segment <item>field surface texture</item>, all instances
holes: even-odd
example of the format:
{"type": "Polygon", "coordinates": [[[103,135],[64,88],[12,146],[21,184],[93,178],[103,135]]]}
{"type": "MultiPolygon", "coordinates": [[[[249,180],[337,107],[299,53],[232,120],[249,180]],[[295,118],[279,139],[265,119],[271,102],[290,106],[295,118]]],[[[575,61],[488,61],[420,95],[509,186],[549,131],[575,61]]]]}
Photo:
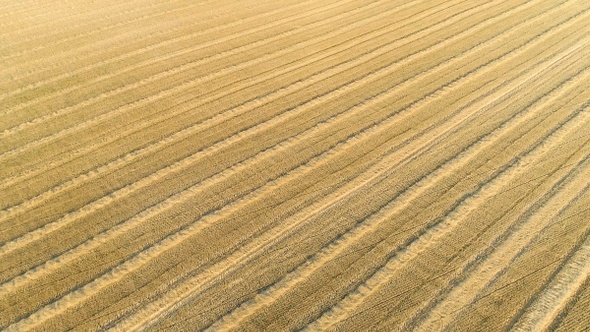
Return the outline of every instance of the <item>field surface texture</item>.
{"type": "Polygon", "coordinates": [[[590,0],[103,0],[0,0],[0,331],[518,331],[590,331],[590,0]]]}

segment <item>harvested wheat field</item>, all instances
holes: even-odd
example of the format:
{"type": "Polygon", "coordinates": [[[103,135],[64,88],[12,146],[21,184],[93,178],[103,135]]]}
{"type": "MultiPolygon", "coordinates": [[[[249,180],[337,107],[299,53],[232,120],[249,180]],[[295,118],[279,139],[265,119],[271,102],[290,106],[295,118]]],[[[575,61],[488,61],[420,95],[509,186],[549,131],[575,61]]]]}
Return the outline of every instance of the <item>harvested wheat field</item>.
{"type": "Polygon", "coordinates": [[[590,2],[585,0],[120,0],[0,0],[0,331],[296,331],[589,331],[590,325],[590,2]]]}

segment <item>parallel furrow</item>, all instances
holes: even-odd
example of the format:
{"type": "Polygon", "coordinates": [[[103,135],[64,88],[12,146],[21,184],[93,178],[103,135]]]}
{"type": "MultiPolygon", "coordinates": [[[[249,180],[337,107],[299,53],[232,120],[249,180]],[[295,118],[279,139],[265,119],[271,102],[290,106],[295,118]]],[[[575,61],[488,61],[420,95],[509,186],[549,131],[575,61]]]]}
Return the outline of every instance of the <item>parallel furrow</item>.
{"type": "MultiPolygon", "coordinates": [[[[166,299],[160,299],[157,304],[153,305],[153,307],[160,309],[167,303],[174,302],[173,298],[174,299],[183,298],[177,293],[179,292],[175,292],[170,295],[166,294],[166,299]]],[[[248,261],[244,261],[244,256],[238,255],[239,258],[233,259],[228,262],[224,262],[220,266],[227,268],[227,267],[236,268],[237,263],[244,264],[248,261]]],[[[221,271],[213,270],[208,274],[212,279],[217,277],[226,273],[222,268],[221,271]]],[[[183,294],[197,294],[194,288],[190,288],[190,290],[185,290],[183,294]]],[[[200,276],[193,281],[194,283],[198,283],[200,286],[203,281],[203,276],[200,276]]],[[[344,196],[341,196],[334,202],[329,203],[325,206],[330,206],[334,204],[340,200],[344,196]]],[[[297,220],[308,219],[309,216],[305,217],[298,217],[297,220]]],[[[261,242],[266,245],[270,242],[266,240],[261,242]]],[[[402,159],[403,161],[405,157],[401,156],[397,158],[397,160],[402,159]]],[[[139,317],[145,317],[142,313],[139,317]]],[[[124,329],[128,327],[127,325],[124,325],[124,329]]],[[[288,232],[284,233],[288,235],[288,232]]]]}
{"type": "MultiPolygon", "coordinates": [[[[0,188],[4,188],[59,166],[78,157],[96,150],[108,144],[125,137],[129,134],[161,122],[165,119],[192,111],[195,107],[219,100],[231,93],[237,93],[247,88],[289,72],[304,67],[317,61],[325,59],[327,56],[341,54],[340,44],[333,46],[337,49],[332,53],[331,51],[325,54],[318,51],[304,61],[298,62],[293,62],[294,64],[280,70],[270,70],[260,74],[266,74],[261,76],[253,81],[247,80],[248,85],[241,85],[231,89],[225,86],[215,90],[221,92],[209,97],[200,99],[198,104],[192,105],[190,109],[182,112],[176,112],[171,115],[167,113],[147,122],[140,122],[135,126],[123,132],[118,132],[107,139],[103,139],[101,142],[91,146],[86,146],[78,150],[73,151],[68,154],[68,159],[53,161],[44,164],[40,167],[6,179],[0,184],[0,188]]],[[[367,35],[363,35],[363,42],[369,41],[371,37],[378,37],[387,32],[380,31],[375,31],[378,35],[371,33],[367,35]]],[[[312,75],[300,79],[299,87],[309,79],[316,76],[312,75]]],[[[379,48],[373,48],[368,51],[358,56],[364,56],[378,49],[379,48]]],[[[285,86],[272,92],[285,91],[285,86]]],[[[257,97],[259,98],[266,98],[271,93],[257,97]]],[[[196,97],[184,102],[184,103],[192,101],[196,97]]],[[[325,69],[331,69],[336,66],[333,66],[325,69]]],[[[171,108],[180,105],[174,105],[169,108],[171,108]]],[[[351,48],[356,45],[350,45],[351,48]]],[[[251,99],[246,102],[251,102],[251,99]]]]}
{"type": "MultiPolygon", "coordinates": [[[[581,247],[576,249],[576,251],[547,287],[541,293],[534,303],[528,308],[526,313],[512,330],[517,331],[538,331],[548,329],[561,312],[584,284],[590,276],[590,237],[586,237],[585,241],[581,247]]],[[[587,186],[580,192],[588,191],[589,187],[586,181],[579,181],[587,186]]],[[[588,172],[582,176],[587,180],[588,172]]],[[[570,195],[575,195],[575,192],[569,192],[570,195]]],[[[563,198],[568,202],[566,197],[563,198]]]]}
{"type": "MultiPolygon", "coordinates": [[[[239,327],[240,322],[250,316],[263,307],[269,305],[274,301],[311,275],[318,269],[345,251],[360,238],[374,231],[382,223],[406,208],[414,201],[413,197],[406,197],[401,194],[396,203],[399,205],[391,204],[373,217],[347,233],[341,238],[316,254],[314,258],[287,275],[275,286],[266,290],[255,298],[220,320],[217,324],[212,325],[212,330],[231,330],[239,327]]],[[[589,71],[585,75],[575,80],[579,82],[589,78],[589,71]]],[[[400,165],[406,164],[410,160],[406,157],[400,155],[399,159],[404,160],[400,165]]],[[[414,191],[414,196],[417,197],[423,193],[414,191]]],[[[503,96],[508,93],[502,90],[499,96],[503,96]]],[[[458,124],[448,124],[452,127],[456,127],[458,124]]],[[[414,144],[420,145],[417,139],[414,144]]],[[[559,98],[559,93],[553,98],[559,98]]],[[[432,190],[432,187],[423,189],[432,190]]],[[[437,184],[433,181],[432,186],[437,184]]],[[[441,140],[438,136],[436,140],[441,140]]],[[[481,109],[479,106],[475,109],[481,109]]]]}
{"type": "MultiPolygon", "coordinates": [[[[204,4],[196,4],[192,3],[184,6],[174,6],[173,8],[164,10],[157,10],[155,7],[163,5],[160,3],[153,3],[143,6],[138,6],[126,10],[114,9],[110,7],[100,7],[108,14],[102,15],[99,10],[86,13],[99,18],[91,21],[84,21],[78,24],[65,26],[61,24],[58,26],[66,29],[58,30],[51,30],[52,35],[57,35],[69,31],[75,31],[84,30],[84,32],[71,35],[65,38],[57,38],[53,37],[54,42],[42,44],[37,42],[38,46],[31,48],[2,57],[0,57],[0,61],[17,57],[21,57],[34,52],[51,47],[62,44],[98,33],[103,33],[114,28],[122,27],[133,23],[145,21],[153,18],[165,16],[169,14],[178,12],[185,13],[196,5],[202,6],[204,4]],[[102,21],[109,22],[91,30],[83,29],[85,26],[97,24],[102,21]],[[146,11],[150,14],[145,14],[140,16],[132,17],[134,13],[146,11]],[[112,22],[116,17],[123,17],[127,20],[112,22]]],[[[18,39],[18,43],[12,44],[7,44],[6,47],[14,47],[15,45],[24,44],[44,38],[49,38],[52,36],[32,34],[34,37],[18,39]]],[[[25,29],[11,30],[10,35],[14,35],[24,31],[31,30],[40,26],[47,30],[48,21],[34,25],[30,25],[25,29]]],[[[72,18],[61,16],[62,20],[67,22],[72,18]]],[[[208,2],[213,2],[218,0],[212,0],[208,2]]],[[[48,15],[44,13],[39,16],[48,15]]]]}
{"type": "MultiPolygon", "coordinates": [[[[372,103],[376,103],[385,98],[389,98],[392,94],[398,90],[396,89],[393,91],[380,96],[373,97],[372,103]]],[[[166,173],[174,168],[174,166],[179,166],[177,165],[173,165],[173,166],[165,169],[163,173],[159,172],[154,174],[156,176],[149,178],[151,179],[161,177],[160,173],[162,176],[165,172],[166,173]]],[[[109,200],[115,198],[119,196],[119,192],[114,193],[108,197],[109,200]]],[[[404,87],[410,83],[410,81],[408,81],[397,88],[399,89],[404,87]]],[[[208,154],[206,153],[212,151],[217,151],[217,149],[211,149],[204,151],[204,154],[208,154]]],[[[248,134],[251,134],[255,132],[254,128],[253,130],[247,132],[242,135],[248,134]]],[[[226,144],[228,142],[221,142],[222,144],[226,144]]],[[[188,161],[191,162],[195,159],[191,157],[192,160],[188,161]]],[[[277,123],[276,118],[272,120],[275,120],[277,123]]],[[[184,163],[185,167],[187,163],[184,163]]],[[[317,99],[315,102],[318,103],[317,99]]],[[[308,106],[306,105],[301,105],[304,106],[308,106]]],[[[202,157],[200,156],[195,156],[198,157],[202,157]]],[[[124,192],[126,191],[128,190],[124,190],[124,192]]],[[[128,189],[130,188],[125,188],[128,189]]]]}
{"type": "MultiPolygon", "coordinates": [[[[328,19],[317,22],[298,29],[291,30],[287,33],[276,36],[249,44],[247,48],[241,47],[186,63],[156,74],[138,81],[104,93],[86,100],[82,103],[66,107],[7,129],[0,133],[0,138],[17,133],[31,126],[36,125],[64,114],[76,109],[97,103],[104,99],[111,98],[124,92],[140,88],[148,83],[155,82],[168,77],[180,74],[188,70],[202,66],[214,61],[240,53],[261,45],[267,44],[305,30],[327,25],[344,17],[350,16],[353,12],[367,10],[363,6],[352,11],[332,16],[328,19]]],[[[253,65],[262,63],[300,49],[335,36],[346,31],[350,31],[354,28],[389,15],[400,10],[395,8],[352,24],[348,27],[340,28],[328,34],[298,43],[293,46],[270,53],[257,58],[224,68],[214,73],[208,74],[190,82],[191,87],[195,86],[219,77],[233,73],[253,65]]],[[[85,84],[92,84],[129,71],[135,70],[147,65],[165,61],[174,57],[207,47],[207,45],[200,45],[191,49],[184,49],[176,53],[168,54],[162,59],[152,59],[144,63],[126,67],[119,73],[111,73],[93,79],[85,84]]],[[[48,99],[60,94],[75,90],[80,87],[73,86],[52,94],[47,94],[43,98],[48,99]]],[[[22,108],[29,107],[29,105],[23,105],[22,108]]],[[[29,103],[38,102],[37,100],[33,100],[29,103]]]]}
{"type": "Polygon", "coordinates": [[[570,199],[562,199],[564,194],[573,194],[569,189],[572,183],[582,186],[584,191],[588,187],[588,183],[580,178],[588,177],[584,172],[590,159],[586,156],[580,156],[571,170],[564,177],[553,180],[554,188],[550,191],[557,194],[528,220],[512,228],[508,234],[502,234],[499,239],[494,241],[494,250],[476,269],[470,272],[468,278],[452,289],[445,300],[436,304],[422,323],[418,325],[417,330],[430,332],[433,328],[444,329],[450,324],[459,312],[460,308],[465,307],[474,300],[482,289],[504,269],[508,267],[511,263],[524,248],[530,245],[538,234],[557,217],[562,208],[555,205],[558,199],[560,204],[569,204],[570,199]],[[552,213],[557,213],[552,217],[548,216],[545,210],[551,208],[552,213]]]}
{"type": "MultiPolygon", "coordinates": [[[[71,127],[53,133],[40,139],[27,143],[6,152],[0,155],[0,159],[11,157],[30,149],[56,140],[70,134],[75,133],[101,123],[118,115],[126,113],[131,109],[137,108],[148,105],[162,98],[176,95],[191,88],[201,85],[212,77],[216,77],[227,73],[222,72],[219,74],[215,73],[189,80],[182,83],[171,88],[166,89],[138,100],[134,101],[123,106],[99,115],[95,117],[71,127]]],[[[96,103],[104,97],[103,95],[89,99],[73,107],[77,108],[91,105],[96,103]]],[[[126,91],[131,89],[135,89],[149,81],[155,81],[151,78],[133,84],[133,87],[126,87],[120,88],[126,91]]],[[[240,64],[227,71],[234,71],[250,64],[242,65],[240,64]]],[[[169,72],[167,72],[157,78],[161,79],[163,76],[167,76],[169,72]]],[[[176,68],[171,71],[179,72],[183,71],[176,68]]],[[[63,113],[64,109],[56,111],[56,113],[63,113]]],[[[239,52],[235,48],[232,52],[239,52]]],[[[274,37],[278,38],[283,37],[280,35],[274,37]]],[[[190,66],[197,66],[194,63],[190,66]]],[[[259,61],[254,60],[255,63],[259,61]]],[[[185,70],[188,68],[181,68],[185,70]]]]}
{"type": "MultiPolygon", "coordinates": [[[[409,62],[412,58],[406,58],[403,62],[399,63],[395,68],[388,68],[386,67],[381,69],[374,73],[370,73],[358,81],[351,85],[345,86],[337,90],[335,90],[326,95],[320,97],[320,98],[316,97],[316,102],[319,102],[323,100],[329,100],[337,95],[341,95],[351,89],[355,86],[359,86],[369,81],[375,77],[371,77],[377,75],[377,77],[386,75],[396,68],[397,68],[405,63],[409,62]]],[[[218,120],[215,122],[221,122],[226,118],[218,118],[212,120],[218,120]]],[[[355,61],[354,65],[363,61],[355,61]]],[[[256,101],[253,102],[256,104],[256,101]]],[[[231,116],[232,114],[228,114],[231,116]]]]}
{"type": "Polygon", "coordinates": [[[322,2],[310,0],[137,0],[90,2],[75,0],[0,1],[0,331],[82,330],[123,331],[197,330],[202,331],[354,331],[358,330],[459,331],[475,329],[517,331],[585,330],[590,323],[586,295],[590,294],[590,228],[588,224],[590,192],[590,4],[582,0],[330,0],[322,2]]]}
{"type": "MultiPolygon", "coordinates": [[[[249,21],[259,21],[264,22],[263,18],[269,18],[278,13],[293,11],[292,6],[296,8],[314,2],[310,1],[305,1],[298,4],[275,10],[262,13],[255,16],[251,16],[246,19],[215,26],[189,34],[184,34],[175,38],[163,40],[158,38],[157,43],[142,47],[127,53],[121,54],[114,57],[109,57],[101,61],[77,68],[77,69],[58,75],[52,76],[47,80],[36,82],[28,86],[13,91],[21,92],[49,83],[105,65],[109,64],[168,45],[193,39],[199,36],[205,36],[210,33],[221,31],[224,29],[234,28],[243,25],[248,26],[249,21]]],[[[343,6],[356,0],[347,0],[349,1],[331,3],[327,5],[319,7],[313,10],[305,10],[286,17],[279,20],[275,20],[268,23],[245,29],[239,32],[224,36],[220,38],[200,43],[194,47],[186,48],[178,52],[170,54],[165,54],[152,59],[151,63],[156,63],[172,57],[202,49],[223,43],[244,36],[257,33],[273,27],[279,27],[283,24],[336,8],[343,6]]],[[[59,64],[48,65],[40,64],[37,68],[44,71],[59,66],[59,64]]],[[[38,71],[33,71],[21,76],[15,76],[12,80],[19,80],[25,77],[35,75],[39,73],[38,71]]],[[[9,114],[21,109],[22,105],[17,108],[8,109],[2,114],[9,114]]],[[[181,29],[178,26],[169,30],[159,32],[163,34],[181,29]]],[[[88,45],[84,46],[94,50],[96,45],[88,45]]],[[[288,31],[301,30],[299,27],[288,31]]],[[[375,1],[373,5],[380,3],[382,1],[375,1]]],[[[275,39],[281,36],[273,36],[275,39]]]]}
{"type": "MultiPolygon", "coordinates": [[[[4,253],[39,238],[40,234],[46,234],[59,228],[63,227],[64,223],[55,222],[57,223],[50,224],[35,232],[26,234],[23,238],[7,244],[3,246],[0,252],[4,253]]],[[[400,85],[395,89],[384,95],[380,98],[388,98],[396,93],[403,88],[414,82],[415,78],[407,81],[400,85]]],[[[452,62],[447,61],[446,63],[440,64],[429,70],[423,73],[419,76],[441,71],[446,67],[442,65],[447,65],[452,62]]],[[[33,205],[34,201],[38,199],[39,203],[44,201],[51,195],[41,195],[31,201],[26,202],[28,206],[33,205]]],[[[248,135],[255,133],[258,127],[254,127],[242,133],[242,139],[248,135]]],[[[79,178],[87,180],[91,179],[93,176],[97,175],[96,171],[93,171],[79,178]]],[[[118,196],[117,193],[113,193],[110,198],[113,199],[118,196]]],[[[467,54],[475,52],[479,46],[474,49],[471,49],[467,54]]],[[[360,80],[355,83],[363,84],[367,81],[360,80]]],[[[388,71],[383,74],[386,74],[391,70],[393,70],[398,67],[393,68],[388,68],[388,71]]],[[[268,123],[279,121],[278,117],[268,123]]],[[[232,141],[225,141],[224,144],[228,144],[232,141]]],[[[49,194],[55,194],[55,191],[50,191],[49,194]]],[[[73,182],[68,183],[71,188],[73,182]]],[[[498,35],[493,39],[499,39],[498,35]]],[[[320,102],[323,100],[316,100],[316,102],[320,102]]],[[[127,162],[128,158],[123,159],[127,162]]],[[[375,102],[379,102],[378,98],[375,102]]],[[[64,190],[68,188],[67,187],[62,189],[64,190]]],[[[148,182],[144,185],[147,186],[148,182]]],[[[12,212],[10,209],[8,212],[12,212]]]]}
{"type": "MultiPolygon", "coordinates": [[[[570,116],[565,123],[562,123],[548,134],[544,141],[539,142],[537,146],[526,154],[520,157],[490,182],[482,186],[475,192],[471,194],[445,218],[439,221],[406,247],[401,250],[382,268],[375,273],[353,293],[348,296],[337,305],[313,323],[308,326],[308,330],[323,330],[344,319],[363,303],[366,298],[373,295],[390,278],[392,274],[409,264],[412,260],[456,228],[466,217],[482,203],[495,195],[503,188],[504,184],[527,170],[528,165],[543,157],[555,144],[559,144],[566,134],[583,126],[590,116],[586,110],[587,105],[585,105],[570,116]]],[[[518,127],[520,123],[527,120],[526,115],[515,116],[512,121],[504,125],[498,130],[487,135],[477,148],[470,148],[444,166],[444,172],[438,172],[438,177],[446,176],[470,159],[475,158],[481,149],[481,145],[488,146],[508,132],[518,127]]],[[[431,176],[423,181],[431,180],[435,176],[431,176]]],[[[572,48],[577,49],[578,45],[572,48]]]]}
{"type": "MultiPolygon", "coordinates": [[[[0,24],[0,29],[7,32],[0,34],[0,36],[9,34],[9,32],[20,32],[21,30],[30,29],[37,27],[63,19],[64,21],[68,21],[77,16],[90,15],[95,12],[79,12],[71,13],[71,6],[66,5],[65,1],[61,1],[55,11],[50,10],[48,4],[42,4],[38,2],[35,5],[43,8],[42,12],[35,15],[28,15],[22,18],[29,22],[36,22],[36,19],[41,18],[45,19],[43,23],[33,24],[28,24],[25,29],[14,30],[2,29],[19,22],[16,20],[3,20],[5,24],[0,24]],[[58,15],[59,13],[67,10],[67,15],[58,15]],[[58,20],[47,20],[48,15],[51,19],[57,16],[58,20]]],[[[132,9],[122,10],[118,7],[122,6],[121,2],[111,4],[104,4],[99,8],[108,12],[115,10],[128,15],[136,11],[132,9]]],[[[20,17],[21,12],[2,12],[8,14],[5,16],[16,17],[20,17]]],[[[152,7],[156,4],[144,4],[144,7],[152,7]]],[[[129,6],[126,2],[123,6],[129,6]]],[[[107,17],[113,17],[116,15],[110,15],[107,17]]],[[[31,7],[26,9],[30,11],[31,7]]]]}

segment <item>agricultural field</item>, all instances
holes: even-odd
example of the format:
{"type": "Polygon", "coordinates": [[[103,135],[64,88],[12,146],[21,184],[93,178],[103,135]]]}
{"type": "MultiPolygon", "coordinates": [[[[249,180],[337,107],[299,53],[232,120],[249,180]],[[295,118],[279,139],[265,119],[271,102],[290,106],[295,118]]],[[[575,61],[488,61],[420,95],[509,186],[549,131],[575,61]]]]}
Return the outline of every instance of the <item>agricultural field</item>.
{"type": "Polygon", "coordinates": [[[590,331],[590,0],[102,0],[0,0],[0,331],[386,331],[590,331]]]}

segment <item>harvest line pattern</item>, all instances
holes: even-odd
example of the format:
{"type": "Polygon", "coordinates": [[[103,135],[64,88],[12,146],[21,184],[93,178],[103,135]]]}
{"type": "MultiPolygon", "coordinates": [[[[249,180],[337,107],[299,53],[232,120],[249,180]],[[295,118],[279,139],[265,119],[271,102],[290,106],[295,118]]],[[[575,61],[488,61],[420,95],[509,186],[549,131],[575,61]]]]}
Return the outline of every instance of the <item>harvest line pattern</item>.
{"type": "Polygon", "coordinates": [[[0,329],[8,331],[37,330],[208,330],[212,331],[273,330],[518,330],[567,329],[574,321],[590,329],[590,321],[582,308],[590,274],[587,218],[590,199],[590,4],[580,0],[393,0],[268,1],[236,0],[169,1],[133,0],[92,4],[77,0],[40,4],[27,0],[21,3],[0,3],[4,11],[0,41],[0,100],[0,226],[0,329]]]}

